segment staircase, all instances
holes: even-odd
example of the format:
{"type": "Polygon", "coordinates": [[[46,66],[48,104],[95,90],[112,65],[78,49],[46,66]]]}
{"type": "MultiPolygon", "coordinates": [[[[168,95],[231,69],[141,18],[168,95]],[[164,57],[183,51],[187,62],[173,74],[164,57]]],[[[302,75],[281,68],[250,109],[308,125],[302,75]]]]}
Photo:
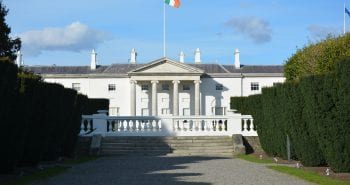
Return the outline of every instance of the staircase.
{"type": "Polygon", "coordinates": [[[101,150],[101,155],[156,155],[179,156],[208,156],[229,157],[233,157],[233,145],[232,138],[227,136],[184,136],[182,137],[105,137],[102,139],[101,150]]]}

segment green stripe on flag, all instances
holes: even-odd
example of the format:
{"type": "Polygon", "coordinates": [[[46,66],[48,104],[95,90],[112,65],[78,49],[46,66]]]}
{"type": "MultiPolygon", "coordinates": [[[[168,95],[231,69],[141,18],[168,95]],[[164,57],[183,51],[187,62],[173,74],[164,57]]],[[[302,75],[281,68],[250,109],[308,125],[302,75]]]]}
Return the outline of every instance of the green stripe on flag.
{"type": "Polygon", "coordinates": [[[170,4],[170,0],[165,0],[166,5],[167,4],[170,4]]]}

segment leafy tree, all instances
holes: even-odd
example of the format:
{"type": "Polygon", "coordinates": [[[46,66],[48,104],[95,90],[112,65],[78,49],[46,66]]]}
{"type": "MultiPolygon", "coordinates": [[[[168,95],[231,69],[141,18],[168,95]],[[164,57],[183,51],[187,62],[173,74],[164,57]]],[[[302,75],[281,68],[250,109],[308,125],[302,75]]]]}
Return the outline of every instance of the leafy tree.
{"type": "Polygon", "coordinates": [[[13,61],[16,59],[16,52],[20,50],[21,46],[21,42],[19,38],[12,39],[9,35],[11,33],[11,29],[7,24],[5,21],[5,18],[8,13],[8,9],[4,6],[2,2],[0,0],[0,58],[3,59],[7,59],[13,61]]]}
{"type": "Polygon", "coordinates": [[[303,48],[298,50],[295,54],[286,61],[285,68],[285,75],[288,80],[299,80],[303,76],[315,74],[321,74],[329,72],[334,70],[336,65],[339,61],[345,57],[350,57],[350,33],[338,37],[330,36],[324,40],[318,43],[313,43],[303,48]]]}

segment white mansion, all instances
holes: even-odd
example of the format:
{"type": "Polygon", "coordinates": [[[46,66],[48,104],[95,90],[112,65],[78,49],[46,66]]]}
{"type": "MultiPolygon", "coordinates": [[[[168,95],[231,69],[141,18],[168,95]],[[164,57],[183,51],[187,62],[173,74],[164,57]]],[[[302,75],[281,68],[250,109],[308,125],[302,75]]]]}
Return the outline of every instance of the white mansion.
{"type": "Polygon", "coordinates": [[[230,108],[230,97],[237,96],[245,96],[260,93],[262,87],[272,86],[276,83],[281,83],[285,81],[283,73],[283,66],[246,66],[240,64],[239,51],[235,50],[235,61],[230,65],[212,64],[202,63],[199,48],[195,53],[195,61],[192,63],[184,63],[184,55],[181,51],[179,62],[168,58],[163,58],[143,64],[137,63],[135,50],[133,49],[128,63],[120,64],[114,64],[107,66],[97,65],[96,60],[96,54],[94,50],[91,55],[91,66],[30,66],[25,68],[39,75],[41,75],[46,82],[59,83],[65,87],[74,89],[90,98],[104,98],[109,99],[110,103],[109,114],[119,116],[163,116],[170,115],[177,116],[200,115],[210,116],[211,115],[225,115],[230,108]]]}

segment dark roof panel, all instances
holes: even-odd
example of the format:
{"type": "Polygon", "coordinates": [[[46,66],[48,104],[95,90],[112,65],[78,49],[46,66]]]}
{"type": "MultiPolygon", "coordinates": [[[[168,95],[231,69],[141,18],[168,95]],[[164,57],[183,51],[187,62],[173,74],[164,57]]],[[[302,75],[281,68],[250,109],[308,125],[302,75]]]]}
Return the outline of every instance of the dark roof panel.
{"type": "MultiPolygon", "coordinates": [[[[33,72],[37,74],[126,74],[131,71],[146,65],[148,64],[113,64],[109,66],[98,66],[96,70],[91,70],[89,66],[30,66],[24,67],[28,70],[33,72]]],[[[272,65],[260,66],[256,65],[248,66],[242,65],[240,69],[236,69],[234,65],[207,64],[186,64],[198,68],[209,74],[212,73],[283,73],[285,68],[281,65],[277,65],[273,66],[272,65]]]]}

